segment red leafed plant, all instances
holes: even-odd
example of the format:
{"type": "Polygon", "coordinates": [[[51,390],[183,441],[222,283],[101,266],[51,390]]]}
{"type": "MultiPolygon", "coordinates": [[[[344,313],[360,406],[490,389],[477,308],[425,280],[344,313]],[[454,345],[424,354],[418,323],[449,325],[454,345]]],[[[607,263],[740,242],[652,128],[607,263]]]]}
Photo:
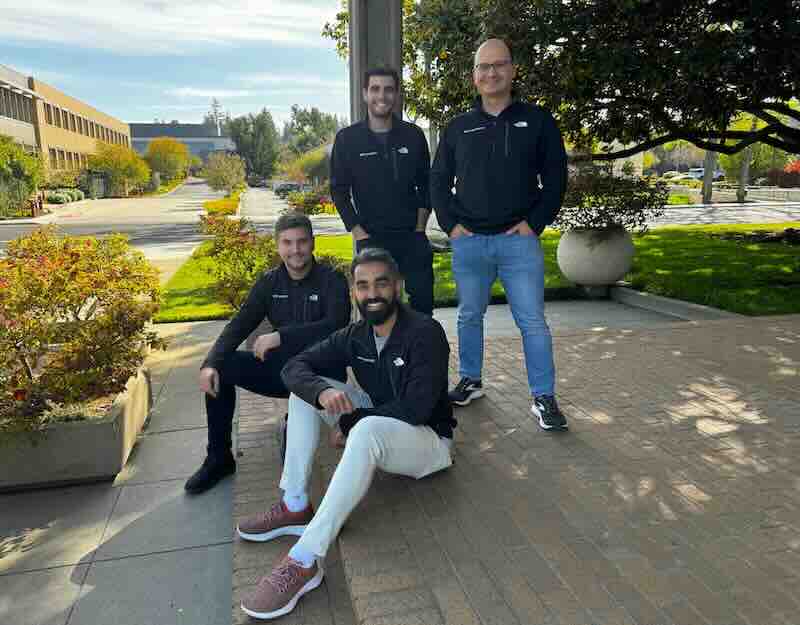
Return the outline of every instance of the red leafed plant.
{"type": "Polygon", "coordinates": [[[0,259],[0,434],[21,431],[36,432],[46,427],[54,410],[66,405],[91,401],[120,392],[144,360],[146,347],[162,348],[166,345],[148,325],[161,302],[157,270],[119,234],[104,238],[61,236],[52,226],[37,230],[10,243],[5,258],[0,259]]]}

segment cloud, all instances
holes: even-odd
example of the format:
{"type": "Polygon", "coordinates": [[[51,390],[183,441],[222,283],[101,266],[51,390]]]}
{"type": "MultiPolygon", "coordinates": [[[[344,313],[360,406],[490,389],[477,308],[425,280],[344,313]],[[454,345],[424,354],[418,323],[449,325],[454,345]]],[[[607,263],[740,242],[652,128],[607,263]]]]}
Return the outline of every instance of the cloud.
{"type": "Polygon", "coordinates": [[[0,22],[0,37],[5,41],[34,44],[61,44],[131,55],[187,54],[213,46],[231,46],[236,44],[266,42],[298,46],[330,46],[320,35],[323,23],[334,18],[339,4],[333,0],[261,0],[254,2],[247,0],[182,0],[137,2],[120,0],[83,0],[79,2],[65,2],[61,0],[38,0],[34,2],[6,2],[3,6],[3,18],[0,22]]]}
{"type": "Polygon", "coordinates": [[[228,99],[233,98],[238,98],[251,97],[258,94],[250,90],[238,90],[207,88],[181,87],[166,90],[165,95],[183,98],[199,98],[210,99],[215,97],[228,99]]]}
{"type": "Polygon", "coordinates": [[[289,85],[312,88],[316,90],[321,89],[329,91],[340,91],[344,92],[349,88],[345,77],[338,79],[332,79],[315,76],[280,75],[272,74],[260,73],[258,74],[245,74],[232,77],[232,80],[240,82],[246,85],[289,85]]]}

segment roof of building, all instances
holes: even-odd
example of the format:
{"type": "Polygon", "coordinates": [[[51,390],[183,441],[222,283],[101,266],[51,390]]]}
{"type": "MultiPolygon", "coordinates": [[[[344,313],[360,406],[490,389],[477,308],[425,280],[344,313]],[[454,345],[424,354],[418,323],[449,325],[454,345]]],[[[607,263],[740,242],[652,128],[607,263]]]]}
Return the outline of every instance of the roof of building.
{"type": "Polygon", "coordinates": [[[216,128],[202,124],[166,123],[129,123],[132,138],[140,139],[161,137],[164,136],[176,138],[217,138],[216,128]]]}

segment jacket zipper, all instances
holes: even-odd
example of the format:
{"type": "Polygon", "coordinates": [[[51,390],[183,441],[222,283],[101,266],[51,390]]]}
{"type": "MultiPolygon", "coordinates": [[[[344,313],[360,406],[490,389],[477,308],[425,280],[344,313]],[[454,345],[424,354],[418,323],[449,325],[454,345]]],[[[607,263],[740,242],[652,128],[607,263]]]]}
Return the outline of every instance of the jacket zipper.
{"type": "Polygon", "coordinates": [[[509,156],[509,130],[510,126],[508,122],[506,120],[505,125],[505,157],[508,158],[509,156]]]}
{"type": "Polygon", "coordinates": [[[393,163],[394,175],[394,179],[396,183],[399,179],[399,176],[397,160],[397,150],[394,148],[392,148],[393,163]]]}

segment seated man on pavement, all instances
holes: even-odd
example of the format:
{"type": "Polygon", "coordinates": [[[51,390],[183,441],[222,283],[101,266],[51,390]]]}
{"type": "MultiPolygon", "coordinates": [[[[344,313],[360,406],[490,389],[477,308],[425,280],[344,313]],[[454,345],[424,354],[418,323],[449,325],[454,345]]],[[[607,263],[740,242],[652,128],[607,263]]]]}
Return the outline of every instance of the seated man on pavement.
{"type": "MultiPolygon", "coordinates": [[[[208,429],[207,457],[202,465],[186,483],[184,488],[191,494],[199,494],[209,489],[226,476],[235,472],[236,464],[232,452],[232,420],[235,408],[236,386],[267,397],[289,397],[280,375],[288,359],[350,323],[351,307],[347,279],[342,273],[325,264],[316,262],[313,255],[314,243],[312,224],[307,216],[296,213],[287,213],[278,218],[274,228],[277,250],[282,262],[280,266],[267,272],[255,283],[242,307],[226,326],[207,356],[200,372],[200,388],[205,394],[208,429]],[[239,346],[266,318],[274,330],[257,338],[251,351],[238,350],[239,346]]],[[[346,370],[342,368],[329,370],[328,375],[339,380],[346,380],[346,370]]]]}
{"type": "Polygon", "coordinates": [[[242,609],[253,618],[273,619],[292,611],[300,597],[320,585],[323,575],[322,560],[348,516],[367,492],[376,469],[418,479],[451,466],[451,445],[455,422],[447,392],[449,347],[443,328],[430,316],[415,312],[400,302],[402,283],[397,264],[387,251],[369,247],[354,258],[351,269],[353,295],[363,318],[288,361],[282,374],[290,395],[286,458],[280,483],[284,497],[267,512],[239,521],[238,534],[246,540],[267,541],[283,535],[298,535],[300,539],[242,603],[242,609]],[[308,493],[313,458],[319,442],[322,420],[331,427],[330,441],[345,449],[318,510],[313,512],[308,493]],[[350,366],[360,389],[327,377],[327,370],[350,366]]]}

